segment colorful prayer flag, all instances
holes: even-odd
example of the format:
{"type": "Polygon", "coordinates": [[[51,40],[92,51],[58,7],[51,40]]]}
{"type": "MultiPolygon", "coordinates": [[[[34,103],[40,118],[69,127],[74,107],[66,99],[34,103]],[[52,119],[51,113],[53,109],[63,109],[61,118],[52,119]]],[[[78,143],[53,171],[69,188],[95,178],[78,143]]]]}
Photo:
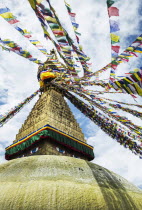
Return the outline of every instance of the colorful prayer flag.
{"type": "Polygon", "coordinates": [[[112,46],[112,50],[116,52],[117,53],[119,53],[120,46],[112,46]]]}
{"type": "Polygon", "coordinates": [[[118,36],[114,34],[110,34],[111,38],[111,42],[114,43],[118,43],[120,40],[120,36],[118,36]]]}
{"type": "Polygon", "coordinates": [[[109,7],[108,10],[109,17],[114,16],[119,16],[119,9],[115,7],[109,7]]]}
{"type": "Polygon", "coordinates": [[[116,21],[112,20],[110,20],[110,33],[116,32],[120,30],[119,25],[120,24],[116,21]]]}

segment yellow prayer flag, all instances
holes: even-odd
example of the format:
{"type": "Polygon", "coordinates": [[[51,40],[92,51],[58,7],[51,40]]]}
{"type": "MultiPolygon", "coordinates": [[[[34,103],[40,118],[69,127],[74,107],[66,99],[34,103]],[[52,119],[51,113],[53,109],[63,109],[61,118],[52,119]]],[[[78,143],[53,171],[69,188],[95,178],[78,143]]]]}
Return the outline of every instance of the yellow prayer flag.
{"type": "Polygon", "coordinates": [[[138,93],[138,95],[142,96],[142,88],[136,83],[133,84],[138,93]]]}
{"type": "Polygon", "coordinates": [[[134,52],[142,53],[142,51],[138,50],[134,50],[134,52]]]}
{"type": "Polygon", "coordinates": [[[25,29],[23,29],[24,33],[29,34],[31,34],[31,32],[29,32],[25,29]]]}
{"type": "Polygon", "coordinates": [[[62,48],[64,52],[68,52],[69,50],[62,48]]]}
{"type": "Polygon", "coordinates": [[[120,36],[118,36],[114,34],[110,34],[111,38],[112,41],[115,42],[119,42],[120,36]]]}
{"type": "Polygon", "coordinates": [[[129,47],[125,50],[132,51],[135,49],[133,47],[129,47]]]}
{"type": "Polygon", "coordinates": [[[74,78],[75,81],[80,81],[80,79],[78,78],[74,78]]]}
{"type": "Polygon", "coordinates": [[[37,45],[35,44],[40,44],[40,42],[38,41],[31,41],[31,43],[37,45]]]}
{"type": "Polygon", "coordinates": [[[47,52],[43,51],[45,50],[40,49],[41,52],[45,54],[47,54],[47,52]]]}
{"type": "Polygon", "coordinates": [[[82,52],[83,48],[82,45],[79,45],[79,48],[82,52]]]}
{"type": "Polygon", "coordinates": [[[142,41],[142,37],[139,37],[136,39],[142,41]]]}
{"type": "Polygon", "coordinates": [[[15,44],[13,43],[7,43],[9,44],[5,44],[12,48],[13,47],[15,47],[15,44]]]}
{"type": "Polygon", "coordinates": [[[45,19],[48,21],[50,21],[54,23],[57,23],[57,20],[56,19],[49,16],[45,16],[45,19]]]}
{"type": "Polygon", "coordinates": [[[33,62],[38,64],[39,62],[40,61],[36,60],[33,62]]]}
{"type": "Polygon", "coordinates": [[[71,46],[66,46],[62,47],[62,46],[60,47],[64,50],[68,50],[66,51],[71,50],[71,46]]]}
{"type": "Polygon", "coordinates": [[[141,132],[136,130],[134,131],[138,134],[141,134],[141,132]]]}
{"type": "Polygon", "coordinates": [[[74,31],[77,31],[77,28],[73,26],[74,31]]]}
{"type": "Polygon", "coordinates": [[[119,57],[124,58],[134,57],[131,55],[119,55],[119,57]]]}
{"type": "Polygon", "coordinates": [[[120,83],[117,81],[115,81],[115,83],[118,87],[122,88],[120,83]]]}
{"type": "Polygon", "coordinates": [[[139,80],[137,81],[141,81],[141,77],[138,77],[140,76],[136,73],[132,74],[139,80]]]}
{"type": "Polygon", "coordinates": [[[124,78],[124,80],[131,84],[132,83],[134,83],[132,81],[126,78],[124,78]]]}
{"type": "Polygon", "coordinates": [[[70,7],[71,7],[70,4],[69,4],[65,1],[64,1],[67,6],[70,7]]]}
{"type": "Polygon", "coordinates": [[[35,0],[28,0],[32,8],[35,9],[36,8],[36,4],[35,0]]]}
{"type": "Polygon", "coordinates": [[[132,71],[136,72],[141,71],[139,70],[141,69],[137,68],[132,71]]]}
{"type": "Polygon", "coordinates": [[[115,73],[110,73],[111,76],[115,76],[115,73]]]}
{"type": "Polygon", "coordinates": [[[113,109],[109,108],[108,111],[112,111],[110,112],[115,111],[113,109]]]}
{"type": "Polygon", "coordinates": [[[1,17],[6,18],[14,18],[13,14],[10,12],[5,12],[7,13],[0,14],[1,17]]]}

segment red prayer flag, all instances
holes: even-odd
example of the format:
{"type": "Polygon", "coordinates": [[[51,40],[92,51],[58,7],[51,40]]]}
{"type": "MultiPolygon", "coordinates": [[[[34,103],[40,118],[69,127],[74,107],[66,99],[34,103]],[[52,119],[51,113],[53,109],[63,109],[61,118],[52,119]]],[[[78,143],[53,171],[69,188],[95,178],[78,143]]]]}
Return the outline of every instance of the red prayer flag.
{"type": "Polygon", "coordinates": [[[57,31],[59,30],[52,32],[57,35],[64,36],[64,32],[62,31],[57,31]]]}
{"type": "Polygon", "coordinates": [[[120,59],[127,62],[129,61],[129,59],[123,58],[120,59]]]}
{"type": "Polygon", "coordinates": [[[116,80],[112,77],[110,77],[111,82],[114,82],[116,80]]]}
{"type": "Polygon", "coordinates": [[[131,52],[129,51],[129,54],[131,54],[137,57],[139,56],[135,53],[133,52],[131,52]]]}
{"type": "Polygon", "coordinates": [[[19,47],[14,47],[13,50],[18,50],[19,52],[21,48],[19,47]]]}
{"type": "Polygon", "coordinates": [[[75,17],[76,15],[76,13],[70,13],[68,14],[72,17],[75,17]]]}
{"type": "Polygon", "coordinates": [[[115,71],[117,67],[117,65],[113,64],[111,64],[111,65],[111,69],[112,67],[115,71]]]}
{"type": "Polygon", "coordinates": [[[9,21],[8,22],[8,23],[13,24],[18,23],[16,22],[20,22],[18,20],[14,19],[9,21]]]}
{"type": "Polygon", "coordinates": [[[112,46],[112,50],[116,52],[117,53],[119,53],[120,46],[112,46]]]}
{"type": "Polygon", "coordinates": [[[27,58],[32,58],[32,55],[28,55],[27,58]]]}
{"type": "Polygon", "coordinates": [[[108,10],[109,17],[114,16],[119,16],[119,9],[115,7],[109,7],[108,10]]]}
{"type": "Polygon", "coordinates": [[[27,38],[33,37],[30,35],[23,35],[27,38]]]}

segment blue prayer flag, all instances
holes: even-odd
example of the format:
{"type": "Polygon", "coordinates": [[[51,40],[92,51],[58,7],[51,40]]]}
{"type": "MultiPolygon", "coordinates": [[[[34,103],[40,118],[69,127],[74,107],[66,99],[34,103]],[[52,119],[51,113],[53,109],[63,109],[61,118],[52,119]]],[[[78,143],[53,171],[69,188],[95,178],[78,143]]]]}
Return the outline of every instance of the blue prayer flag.
{"type": "Polygon", "coordinates": [[[120,30],[119,25],[120,24],[116,21],[112,20],[110,20],[110,31],[111,33],[116,32],[120,30]]]}
{"type": "Polygon", "coordinates": [[[10,12],[10,9],[6,7],[7,8],[0,8],[0,14],[7,13],[5,12],[10,12]]]}

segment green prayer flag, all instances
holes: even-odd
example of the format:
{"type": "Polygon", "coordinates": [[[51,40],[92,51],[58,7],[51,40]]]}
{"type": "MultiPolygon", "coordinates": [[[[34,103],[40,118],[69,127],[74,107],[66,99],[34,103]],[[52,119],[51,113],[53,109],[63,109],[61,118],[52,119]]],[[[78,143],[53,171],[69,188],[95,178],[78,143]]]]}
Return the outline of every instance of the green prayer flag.
{"type": "Polygon", "coordinates": [[[116,65],[118,65],[118,62],[115,60],[111,62],[111,64],[116,65]]]}
{"type": "Polygon", "coordinates": [[[116,2],[112,0],[107,0],[107,4],[108,8],[112,6],[110,5],[112,5],[116,2]]]}

